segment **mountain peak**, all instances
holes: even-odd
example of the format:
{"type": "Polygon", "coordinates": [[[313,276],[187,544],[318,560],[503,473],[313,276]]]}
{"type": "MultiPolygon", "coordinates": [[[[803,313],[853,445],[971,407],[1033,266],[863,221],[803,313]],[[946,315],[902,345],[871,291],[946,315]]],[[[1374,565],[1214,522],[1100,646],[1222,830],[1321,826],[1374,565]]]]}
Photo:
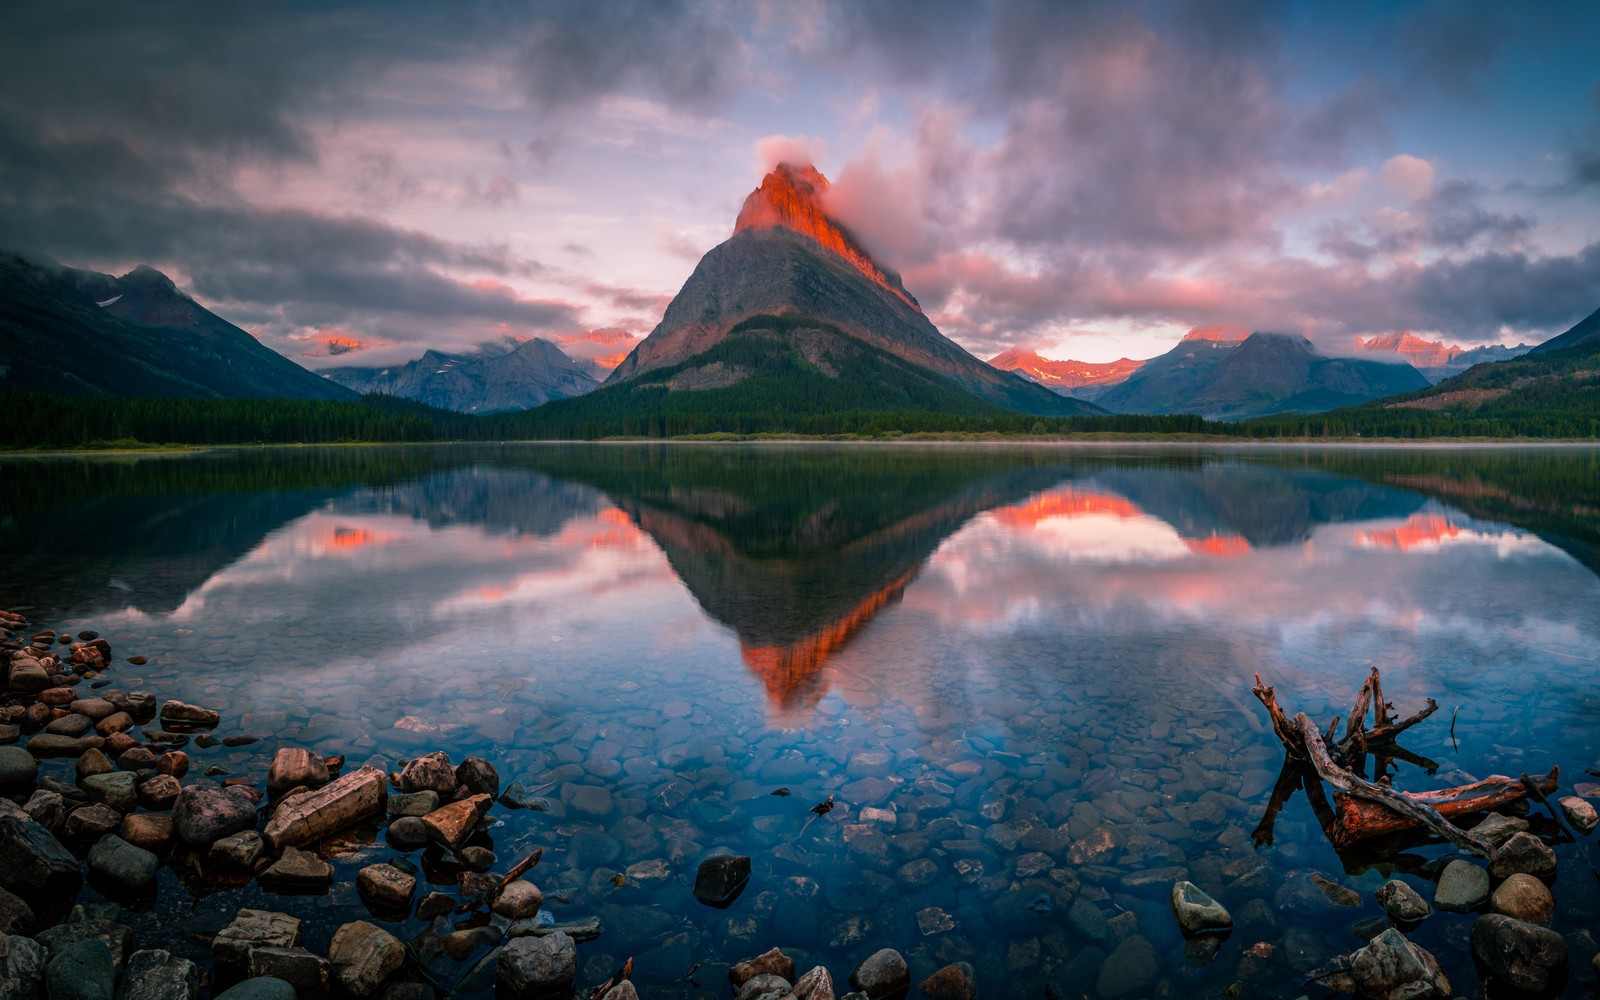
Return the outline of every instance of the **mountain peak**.
{"type": "Polygon", "coordinates": [[[1223,325],[1206,326],[1193,328],[1184,335],[1181,342],[1233,342],[1242,341],[1250,337],[1250,332],[1242,327],[1223,325]]]}
{"type": "Polygon", "coordinates": [[[763,178],[761,185],[747,196],[736,219],[734,233],[780,227],[801,234],[824,246],[880,286],[888,290],[920,312],[920,305],[904,288],[897,274],[877,264],[847,229],[827,213],[822,201],[830,186],[828,179],[811,164],[799,165],[786,162],[778,165],[763,178]]]}

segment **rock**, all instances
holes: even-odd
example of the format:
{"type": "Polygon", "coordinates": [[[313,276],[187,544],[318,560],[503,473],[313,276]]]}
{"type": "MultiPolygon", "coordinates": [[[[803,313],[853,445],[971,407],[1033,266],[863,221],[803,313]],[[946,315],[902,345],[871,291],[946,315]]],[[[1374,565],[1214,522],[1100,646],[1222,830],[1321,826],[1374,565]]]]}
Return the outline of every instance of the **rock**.
{"type": "Polygon", "coordinates": [[[36,906],[48,903],[52,905],[75,898],[83,880],[77,860],[43,825],[18,815],[0,814],[0,857],[5,861],[0,866],[0,886],[36,906]]]}
{"type": "Polygon", "coordinates": [[[66,812],[65,799],[60,793],[45,789],[36,789],[23,807],[24,811],[37,822],[53,832],[58,831],[64,823],[66,812]]]}
{"type": "Polygon", "coordinates": [[[50,675],[37,660],[15,655],[10,661],[7,676],[7,686],[12,693],[31,693],[42,692],[51,686],[50,675]]]}
{"type": "Polygon", "coordinates": [[[1581,833],[1587,834],[1593,831],[1600,819],[1594,806],[1585,799],[1578,796],[1568,796],[1560,799],[1559,803],[1568,822],[1581,833]]]}
{"type": "Polygon", "coordinates": [[[1354,953],[1350,960],[1352,975],[1363,996],[1378,1000],[1419,1000],[1450,997],[1450,985],[1432,954],[1407,940],[1399,930],[1391,927],[1371,940],[1367,946],[1354,953]]]}
{"type": "Polygon", "coordinates": [[[369,907],[375,910],[408,911],[416,886],[416,878],[388,864],[373,864],[360,869],[357,878],[358,892],[369,907]]]}
{"type": "Polygon", "coordinates": [[[321,1000],[327,993],[329,965],[325,959],[301,947],[264,946],[252,949],[248,956],[248,975],[253,978],[269,977],[287,982],[302,1000],[321,1000]]]}
{"type": "Polygon", "coordinates": [[[742,892],[750,878],[750,860],[749,856],[717,855],[703,861],[698,868],[693,893],[697,900],[709,906],[724,908],[731,904],[742,892]]]}
{"type": "Polygon", "coordinates": [[[116,972],[110,950],[104,942],[92,939],[80,941],[52,955],[46,968],[46,991],[51,1000],[113,1000],[116,972]]]}
{"type": "Polygon", "coordinates": [[[137,780],[134,774],[127,772],[114,772],[92,775],[84,779],[81,786],[91,801],[102,803],[121,813],[131,812],[138,807],[137,780]]]}
{"type": "Polygon", "coordinates": [[[170,700],[162,705],[160,716],[163,724],[170,725],[175,724],[182,727],[196,727],[211,728],[216,726],[220,720],[219,712],[175,700],[170,700]]]}
{"type": "Polygon", "coordinates": [[[271,977],[260,977],[247,979],[216,995],[212,1000],[296,1000],[297,994],[294,987],[286,981],[271,977]]]}
{"type": "Polygon", "coordinates": [[[516,921],[508,928],[507,937],[514,938],[528,936],[545,936],[555,933],[565,934],[576,942],[590,941],[600,937],[604,927],[598,917],[590,917],[583,920],[546,924],[540,922],[549,914],[541,913],[536,919],[516,921]]]}
{"type": "Polygon", "coordinates": [[[1543,925],[1549,923],[1555,911],[1555,902],[1548,888],[1538,878],[1522,873],[1512,875],[1493,891],[1489,899],[1490,911],[1530,923],[1543,925]]]}
{"type": "Polygon", "coordinates": [[[1526,819],[1495,813],[1491,813],[1469,831],[1498,847],[1515,834],[1529,829],[1529,824],[1526,819]]]}
{"type": "Polygon", "coordinates": [[[184,788],[173,806],[174,829],[179,839],[192,848],[207,849],[217,840],[230,835],[255,828],[257,816],[254,805],[243,797],[213,786],[196,785],[184,788]]]}
{"type": "Polygon", "coordinates": [[[38,767],[35,757],[28,750],[14,746],[0,746],[0,789],[16,789],[32,785],[36,779],[38,767]]]}
{"type": "Polygon", "coordinates": [[[495,901],[492,908],[495,913],[511,920],[530,919],[538,913],[543,903],[543,895],[540,889],[532,883],[524,880],[519,880],[508,884],[495,901]]]}
{"type": "Polygon", "coordinates": [[[1563,938],[1554,931],[1501,914],[1488,914],[1478,918],[1471,929],[1470,938],[1473,954],[1494,976],[1513,989],[1538,994],[1552,992],[1560,986],[1566,977],[1567,947],[1563,938]]]}
{"type": "Polygon", "coordinates": [[[295,890],[306,889],[325,889],[332,881],[333,867],[313,853],[291,847],[285,849],[281,857],[258,875],[258,881],[263,884],[295,890]]]}
{"type": "Polygon", "coordinates": [[[217,840],[211,846],[207,854],[208,865],[224,870],[253,871],[256,862],[263,853],[264,843],[260,835],[254,830],[246,830],[217,840]]]}
{"type": "Polygon", "coordinates": [[[137,785],[137,796],[139,804],[147,809],[158,811],[169,809],[175,802],[182,789],[181,785],[177,779],[169,775],[155,774],[137,785]]]}
{"type": "Polygon", "coordinates": [[[1107,919],[1094,903],[1080,895],[1075,898],[1067,910],[1066,919],[1068,926],[1080,937],[1096,945],[1109,946],[1111,942],[1111,934],[1107,919]]]}
{"type": "Polygon", "coordinates": [[[387,779],[382,770],[365,765],[357,771],[344,775],[321,788],[293,798],[281,804],[266,825],[263,835],[268,845],[274,849],[301,844],[320,839],[346,826],[384,811],[388,793],[387,779]]]}
{"type": "Polygon", "coordinates": [[[1134,935],[1121,942],[1107,957],[1100,969],[1096,985],[1099,995],[1107,1000],[1135,996],[1142,997],[1150,995],[1162,967],[1150,942],[1142,936],[1134,935]]]}
{"type": "Polygon", "coordinates": [[[123,815],[109,806],[99,803],[92,803],[75,809],[69,813],[63,828],[63,834],[66,841],[76,847],[91,845],[105,835],[117,831],[122,821],[123,815]]]}
{"type": "Polygon", "coordinates": [[[119,835],[127,842],[159,855],[169,847],[175,835],[172,816],[146,813],[131,813],[124,817],[119,829],[119,835]]]}
{"type": "Polygon", "coordinates": [[[92,776],[113,773],[116,767],[101,749],[90,749],[77,759],[75,770],[79,783],[92,776]]]}
{"type": "Polygon", "coordinates": [[[178,750],[171,750],[161,755],[154,766],[158,773],[171,776],[175,778],[181,778],[188,772],[190,765],[190,759],[184,751],[178,750]]]}
{"type": "Polygon", "coordinates": [[[285,913],[244,908],[238,911],[233,922],[217,933],[212,942],[213,960],[222,975],[242,975],[248,967],[250,951],[260,947],[292,948],[300,942],[300,920],[285,913]]]}
{"type": "Polygon", "coordinates": [[[329,949],[329,958],[335,978],[345,991],[359,998],[372,997],[404,967],[406,958],[404,945],[385,929],[366,921],[356,921],[342,925],[334,934],[329,949]]]}
{"type": "Polygon", "coordinates": [[[764,973],[754,976],[736,991],[734,1000],[786,1000],[793,996],[791,985],[787,979],[774,974],[764,973]]]}
{"type": "Polygon", "coordinates": [[[455,783],[465,787],[473,794],[484,794],[493,798],[499,796],[500,779],[497,771],[490,762],[480,757],[467,757],[455,768],[455,783]]]}
{"type": "Polygon", "coordinates": [[[78,757],[88,750],[103,748],[106,744],[105,738],[100,736],[69,737],[47,733],[40,733],[29,740],[26,751],[34,757],[41,759],[67,757],[78,757]]]}
{"type": "Polygon", "coordinates": [[[614,810],[614,799],[607,789],[590,785],[569,785],[563,787],[562,798],[570,810],[581,815],[596,818],[605,818],[614,810]]]}
{"type": "Polygon", "coordinates": [[[493,867],[497,859],[493,852],[486,848],[479,846],[473,845],[462,848],[456,852],[457,859],[463,867],[475,872],[487,872],[493,867]]]}
{"type": "Polygon", "coordinates": [[[932,1000],[976,1000],[977,992],[975,969],[967,962],[957,962],[942,967],[918,985],[918,992],[932,1000]]]}
{"type": "Polygon", "coordinates": [[[457,784],[455,767],[451,763],[447,753],[436,751],[410,761],[401,771],[399,784],[402,792],[410,793],[431,790],[443,798],[451,796],[454,792],[457,784]]]}
{"type": "Polygon", "coordinates": [[[1377,901],[1392,918],[1403,923],[1411,923],[1422,920],[1431,913],[1431,907],[1409,884],[1397,879],[1392,879],[1379,888],[1375,894],[1377,901]]]}
{"type": "Polygon", "coordinates": [[[45,978],[47,955],[45,948],[36,942],[20,935],[0,934],[0,996],[8,1000],[31,1000],[39,995],[45,978]]]}
{"type": "Polygon", "coordinates": [[[569,989],[576,974],[576,948],[571,938],[561,932],[544,936],[529,936],[514,939],[501,950],[495,978],[497,994],[510,1000],[529,1000],[569,989]]]}
{"type": "Polygon", "coordinates": [[[610,988],[599,1000],[638,1000],[638,994],[631,981],[625,980],[610,988]]]}
{"type": "MultiPolygon", "coordinates": [[[[70,714],[52,720],[46,726],[44,732],[72,737],[80,737],[96,727],[93,721],[84,716],[70,714]]],[[[103,730],[101,735],[108,735],[103,730]]]]}
{"type": "Polygon", "coordinates": [[[852,988],[863,993],[872,1000],[890,995],[908,989],[910,984],[910,973],[905,961],[899,952],[890,948],[884,948],[872,954],[855,967],[849,978],[852,988]]]}
{"type": "Polygon", "coordinates": [[[787,981],[793,981],[795,966],[793,960],[785,955],[777,948],[773,948],[754,958],[733,965],[729,970],[729,980],[736,991],[748,981],[759,975],[766,974],[776,975],[787,981]]]}
{"type": "Polygon", "coordinates": [[[393,846],[401,850],[412,850],[428,843],[430,835],[428,827],[420,817],[404,815],[397,818],[390,823],[387,832],[387,837],[393,846]]]}
{"type": "Polygon", "coordinates": [[[1205,933],[1226,932],[1232,929],[1233,923],[1232,917],[1222,905],[1189,881],[1177,881],[1172,887],[1170,897],[1172,910],[1185,935],[1191,936],[1205,933]]]}
{"type": "Polygon", "coordinates": [[[816,966],[795,981],[793,987],[793,993],[797,1000],[836,1000],[836,994],[831,975],[824,966],[816,966]]]}
{"type": "Polygon", "coordinates": [[[421,821],[428,829],[429,839],[455,850],[460,847],[473,832],[493,801],[488,795],[476,794],[464,799],[449,803],[423,817],[421,821]]]}
{"type": "Polygon", "coordinates": [[[1466,912],[1475,908],[1488,898],[1490,887],[1490,877],[1486,870],[1468,861],[1457,859],[1451,861],[1441,874],[1434,895],[1434,905],[1443,911],[1466,912]]]}
{"type": "Polygon", "coordinates": [[[1515,873],[1523,873],[1542,878],[1553,877],[1556,871],[1556,858],[1553,850],[1538,837],[1528,832],[1518,832],[1509,837],[1499,848],[1496,858],[1489,866],[1489,873],[1493,878],[1504,879],[1515,873]]]}
{"type": "Polygon", "coordinates": [[[0,935],[9,935],[14,934],[31,935],[37,929],[37,919],[31,907],[20,897],[4,889],[0,889],[0,935]]]}
{"type": "Polygon", "coordinates": [[[98,721],[94,726],[95,731],[102,736],[108,736],[130,730],[135,724],[132,716],[124,711],[118,711],[98,721]]]}
{"type": "Polygon", "coordinates": [[[116,994],[116,1000],[195,1000],[199,995],[199,970],[194,963],[186,959],[175,958],[166,950],[140,950],[131,955],[116,994]]]}
{"type": "Polygon", "coordinates": [[[87,855],[91,877],[97,880],[97,884],[110,886],[127,893],[137,893],[149,888],[154,884],[156,871],[159,863],[157,857],[149,851],[131,844],[114,834],[108,834],[95,843],[87,855]]]}
{"type": "Polygon", "coordinates": [[[39,933],[36,938],[52,959],[80,943],[93,940],[105,945],[110,955],[113,966],[120,968],[124,965],[132,948],[133,930],[127,926],[107,920],[78,920],[57,925],[39,933]]]}
{"type": "Polygon", "coordinates": [[[309,789],[323,787],[329,780],[329,772],[322,758],[305,749],[296,747],[282,747],[277,750],[268,768],[267,788],[269,796],[275,797],[297,786],[303,786],[309,789]]]}
{"type": "Polygon", "coordinates": [[[431,790],[418,792],[394,794],[389,796],[387,807],[388,816],[401,817],[407,816],[421,817],[438,808],[441,803],[439,795],[431,790]]]}

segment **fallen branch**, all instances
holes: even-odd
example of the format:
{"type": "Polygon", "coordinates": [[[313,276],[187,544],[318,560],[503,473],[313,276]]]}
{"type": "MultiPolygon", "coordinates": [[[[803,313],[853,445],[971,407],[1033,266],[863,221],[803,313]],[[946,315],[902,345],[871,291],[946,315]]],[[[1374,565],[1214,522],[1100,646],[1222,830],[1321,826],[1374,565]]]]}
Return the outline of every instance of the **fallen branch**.
{"type": "MultiPolygon", "coordinates": [[[[1402,819],[1397,829],[1422,826],[1460,847],[1494,860],[1497,851],[1486,840],[1455,827],[1431,805],[1361,778],[1334,763],[1321,733],[1309,717],[1300,712],[1294,719],[1294,726],[1313,766],[1322,779],[1347,797],[1376,803],[1402,819]]],[[[1330,835],[1336,847],[1345,845],[1375,834],[1361,822],[1369,817],[1361,810],[1352,814],[1358,822],[1353,830],[1347,820],[1349,813],[1336,793],[1335,800],[1340,810],[1330,835]]]]}

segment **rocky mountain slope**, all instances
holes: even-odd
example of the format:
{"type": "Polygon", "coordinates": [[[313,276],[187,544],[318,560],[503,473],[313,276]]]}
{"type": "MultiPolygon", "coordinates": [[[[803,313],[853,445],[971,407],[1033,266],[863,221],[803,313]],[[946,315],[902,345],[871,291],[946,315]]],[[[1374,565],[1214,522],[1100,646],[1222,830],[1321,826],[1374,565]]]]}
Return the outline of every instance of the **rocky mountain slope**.
{"type": "Polygon", "coordinates": [[[452,353],[430,350],[412,362],[380,368],[351,366],[326,369],[322,375],[359,393],[378,392],[422,402],[432,406],[468,413],[481,413],[532,408],[554,399],[567,398],[590,392],[600,384],[585,366],[574,361],[555,344],[538,337],[527,341],[484,345],[474,352],[452,353]]]}

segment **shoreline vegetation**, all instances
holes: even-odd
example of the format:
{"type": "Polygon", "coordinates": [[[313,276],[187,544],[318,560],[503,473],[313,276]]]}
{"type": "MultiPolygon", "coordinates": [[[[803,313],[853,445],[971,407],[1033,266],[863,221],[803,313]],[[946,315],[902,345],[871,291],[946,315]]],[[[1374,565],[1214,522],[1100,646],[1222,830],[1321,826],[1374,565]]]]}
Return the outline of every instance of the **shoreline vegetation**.
{"type": "Polygon", "coordinates": [[[1073,443],[1102,441],[1190,444],[1261,443],[1349,443],[1592,442],[1600,439],[1600,416],[1578,413],[1500,415],[1496,417],[1368,406],[1317,414],[1282,415],[1239,422],[1210,421],[1195,415],[1134,415],[1037,417],[1000,411],[982,416],[906,411],[858,411],[832,414],[730,413],[691,419],[654,414],[620,415],[604,421],[563,419],[559,404],[521,412],[469,415],[375,394],[354,402],[290,400],[89,398],[10,391],[0,394],[0,453],[184,451],[214,446],[369,444],[430,444],[589,441],[804,441],[1073,443]]]}

